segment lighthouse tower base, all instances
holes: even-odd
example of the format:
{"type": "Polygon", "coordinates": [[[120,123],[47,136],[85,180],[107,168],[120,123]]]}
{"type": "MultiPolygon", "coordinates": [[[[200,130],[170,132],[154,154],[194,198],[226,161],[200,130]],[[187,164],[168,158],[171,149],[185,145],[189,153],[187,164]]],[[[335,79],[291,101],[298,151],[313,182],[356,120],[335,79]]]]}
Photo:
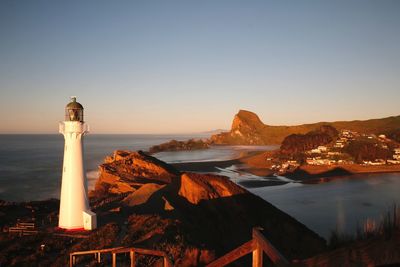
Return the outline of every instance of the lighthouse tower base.
{"type": "Polygon", "coordinates": [[[83,214],[84,230],[93,230],[97,228],[97,218],[95,213],[91,211],[84,211],[83,214]]]}

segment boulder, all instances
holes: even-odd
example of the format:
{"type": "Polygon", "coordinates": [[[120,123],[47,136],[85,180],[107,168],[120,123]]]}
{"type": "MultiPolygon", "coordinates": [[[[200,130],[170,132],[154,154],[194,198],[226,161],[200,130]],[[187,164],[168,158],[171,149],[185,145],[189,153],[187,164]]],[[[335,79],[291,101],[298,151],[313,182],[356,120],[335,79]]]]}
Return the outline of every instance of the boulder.
{"type": "Polygon", "coordinates": [[[230,181],[227,177],[223,176],[208,174],[184,173],[181,177],[181,185],[178,194],[183,197],[187,199],[190,203],[194,204],[198,204],[202,200],[209,200],[217,198],[225,197],[229,197],[234,195],[246,193],[247,191],[230,181]]]}

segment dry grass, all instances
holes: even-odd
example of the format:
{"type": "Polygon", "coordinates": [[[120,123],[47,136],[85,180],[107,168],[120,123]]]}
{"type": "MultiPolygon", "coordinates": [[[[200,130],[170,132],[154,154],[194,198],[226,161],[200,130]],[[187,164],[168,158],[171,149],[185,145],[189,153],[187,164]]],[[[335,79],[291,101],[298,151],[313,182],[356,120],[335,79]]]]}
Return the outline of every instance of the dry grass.
{"type": "Polygon", "coordinates": [[[332,231],[331,236],[329,240],[329,247],[333,249],[349,244],[356,241],[365,240],[376,237],[382,237],[386,239],[389,239],[393,237],[395,233],[400,231],[400,207],[394,203],[393,206],[387,210],[385,214],[384,213],[379,221],[369,218],[361,225],[358,226],[355,234],[352,235],[341,233],[338,230],[332,231]]]}

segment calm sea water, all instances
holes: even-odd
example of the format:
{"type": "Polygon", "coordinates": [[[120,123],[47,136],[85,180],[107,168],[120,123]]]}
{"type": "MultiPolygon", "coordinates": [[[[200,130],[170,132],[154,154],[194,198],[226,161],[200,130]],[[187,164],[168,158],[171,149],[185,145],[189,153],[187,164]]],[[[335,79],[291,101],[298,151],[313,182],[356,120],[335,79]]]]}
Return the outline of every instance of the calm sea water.
{"type": "MultiPolygon", "coordinates": [[[[291,182],[282,186],[252,188],[248,189],[273,204],[280,209],[289,214],[322,236],[327,238],[332,230],[337,229],[342,232],[349,233],[354,233],[357,226],[368,218],[378,219],[395,203],[400,204],[400,173],[393,174],[357,175],[336,180],[321,184],[303,184],[291,182]]],[[[52,198],[58,198],[60,190],[63,146],[64,141],[62,135],[0,135],[0,199],[19,201],[38,200],[52,198]]],[[[193,137],[202,138],[209,137],[205,135],[92,135],[85,136],[85,163],[89,184],[93,185],[98,175],[97,168],[104,158],[116,149],[139,150],[147,150],[150,146],[168,141],[172,139],[185,140],[193,137]]],[[[228,147],[214,147],[208,150],[177,152],[164,152],[156,155],[159,159],[169,162],[206,161],[211,160],[224,160],[238,157],[242,152],[256,148],[243,146],[230,146],[228,147]]],[[[234,167],[220,170],[217,172],[228,176],[237,183],[244,180],[263,180],[263,178],[244,173],[239,173],[234,167]]],[[[270,147],[261,147],[257,149],[267,149],[270,147]]]]}

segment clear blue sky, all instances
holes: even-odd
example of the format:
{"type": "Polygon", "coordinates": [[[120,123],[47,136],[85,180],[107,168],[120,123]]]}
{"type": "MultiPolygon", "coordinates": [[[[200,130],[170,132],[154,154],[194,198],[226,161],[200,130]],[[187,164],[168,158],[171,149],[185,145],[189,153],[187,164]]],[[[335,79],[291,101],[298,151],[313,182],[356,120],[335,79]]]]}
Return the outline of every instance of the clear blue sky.
{"type": "Polygon", "coordinates": [[[323,121],[376,118],[400,114],[400,1],[216,1],[24,1],[2,0],[0,7],[0,133],[57,133],[57,122],[63,119],[64,107],[71,95],[76,95],[85,108],[86,119],[95,133],[164,133],[195,132],[221,128],[229,128],[234,114],[241,108],[256,112],[266,124],[277,125],[323,121]]]}

